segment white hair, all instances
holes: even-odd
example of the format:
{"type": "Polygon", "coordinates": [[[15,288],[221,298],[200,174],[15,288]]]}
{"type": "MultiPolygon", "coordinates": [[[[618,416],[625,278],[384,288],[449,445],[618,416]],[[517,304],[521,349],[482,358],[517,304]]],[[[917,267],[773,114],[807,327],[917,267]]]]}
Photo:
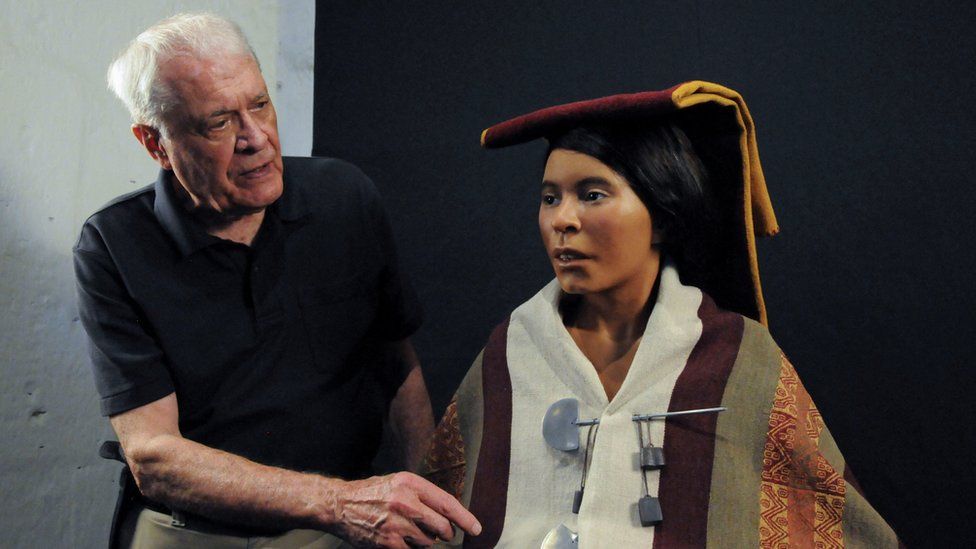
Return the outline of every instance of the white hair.
{"type": "Polygon", "coordinates": [[[167,83],[158,78],[158,68],[172,57],[185,55],[200,59],[214,59],[226,56],[249,56],[258,63],[256,55],[240,28],[233,22],[211,13],[180,13],[156,23],[137,36],[115,59],[109,67],[107,76],[109,89],[117,95],[128,109],[134,122],[151,126],[165,133],[163,118],[166,111],[172,108],[176,98],[167,83]]]}

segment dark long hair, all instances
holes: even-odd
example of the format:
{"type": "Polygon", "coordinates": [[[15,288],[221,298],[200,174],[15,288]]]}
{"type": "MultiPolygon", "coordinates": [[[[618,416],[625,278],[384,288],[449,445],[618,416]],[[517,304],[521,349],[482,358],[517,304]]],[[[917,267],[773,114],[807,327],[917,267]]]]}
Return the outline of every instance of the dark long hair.
{"type": "Polygon", "coordinates": [[[595,158],[612,169],[625,179],[650,212],[655,231],[663,231],[662,251],[674,259],[685,283],[696,284],[696,273],[705,273],[706,247],[710,235],[712,211],[708,189],[708,174],[702,161],[696,153],[687,135],[676,125],[669,123],[644,123],[579,126],[559,135],[550,137],[547,156],[555,149],[563,149],[585,154],[595,158]]]}

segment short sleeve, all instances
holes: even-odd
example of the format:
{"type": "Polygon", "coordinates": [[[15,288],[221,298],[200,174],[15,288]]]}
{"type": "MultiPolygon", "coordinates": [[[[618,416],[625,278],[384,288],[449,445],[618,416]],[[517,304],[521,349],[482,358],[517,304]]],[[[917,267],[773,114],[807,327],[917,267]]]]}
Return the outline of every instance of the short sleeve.
{"type": "Polygon", "coordinates": [[[385,209],[373,184],[369,181],[366,199],[367,222],[371,224],[378,243],[383,266],[379,281],[379,304],[378,325],[380,336],[390,341],[397,341],[408,337],[421,326],[423,314],[416,294],[400,266],[392,229],[385,209]]]}
{"type": "Polygon", "coordinates": [[[149,331],[148,324],[135,302],[127,292],[123,281],[98,232],[87,223],[73,252],[78,295],[79,316],[89,338],[89,352],[97,389],[101,397],[101,413],[106,416],[114,415],[154,401],[173,392],[174,384],[164,363],[163,353],[149,331]]]}

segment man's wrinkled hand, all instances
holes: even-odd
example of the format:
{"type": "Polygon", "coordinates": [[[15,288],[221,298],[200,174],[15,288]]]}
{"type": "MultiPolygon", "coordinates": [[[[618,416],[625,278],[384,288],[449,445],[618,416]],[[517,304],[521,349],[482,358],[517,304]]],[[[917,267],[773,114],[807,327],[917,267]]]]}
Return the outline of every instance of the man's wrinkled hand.
{"type": "Polygon", "coordinates": [[[429,547],[438,539],[449,540],[453,537],[453,523],[472,536],[480,534],[481,526],[477,519],[461,505],[459,501],[430,482],[412,473],[401,472],[390,475],[346,482],[335,496],[334,509],[336,520],[335,532],[357,547],[375,547],[405,549],[412,547],[429,547]]]}

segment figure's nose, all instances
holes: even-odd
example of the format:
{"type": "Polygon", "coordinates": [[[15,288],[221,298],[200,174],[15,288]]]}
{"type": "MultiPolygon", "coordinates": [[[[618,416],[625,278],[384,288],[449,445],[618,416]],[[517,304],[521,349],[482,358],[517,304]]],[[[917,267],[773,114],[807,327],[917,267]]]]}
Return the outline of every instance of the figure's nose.
{"type": "Polygon", "coordinates": [[[577,204],[574,200],[563,199],[561,203],[554,210],[552,220],[552,228],[558,233],[574,232],[578,231],[580,227],[580,221],[577,209],[577,204]]]}
{"type": "Polygon", "coordinates": [[[237,139],[235,147],[235,151],[239,153],[260,151],[268,144],[268,135],[264,128],[248,113],[244,113],[241,117],[241,125],[237,135],[237,139]]]}

